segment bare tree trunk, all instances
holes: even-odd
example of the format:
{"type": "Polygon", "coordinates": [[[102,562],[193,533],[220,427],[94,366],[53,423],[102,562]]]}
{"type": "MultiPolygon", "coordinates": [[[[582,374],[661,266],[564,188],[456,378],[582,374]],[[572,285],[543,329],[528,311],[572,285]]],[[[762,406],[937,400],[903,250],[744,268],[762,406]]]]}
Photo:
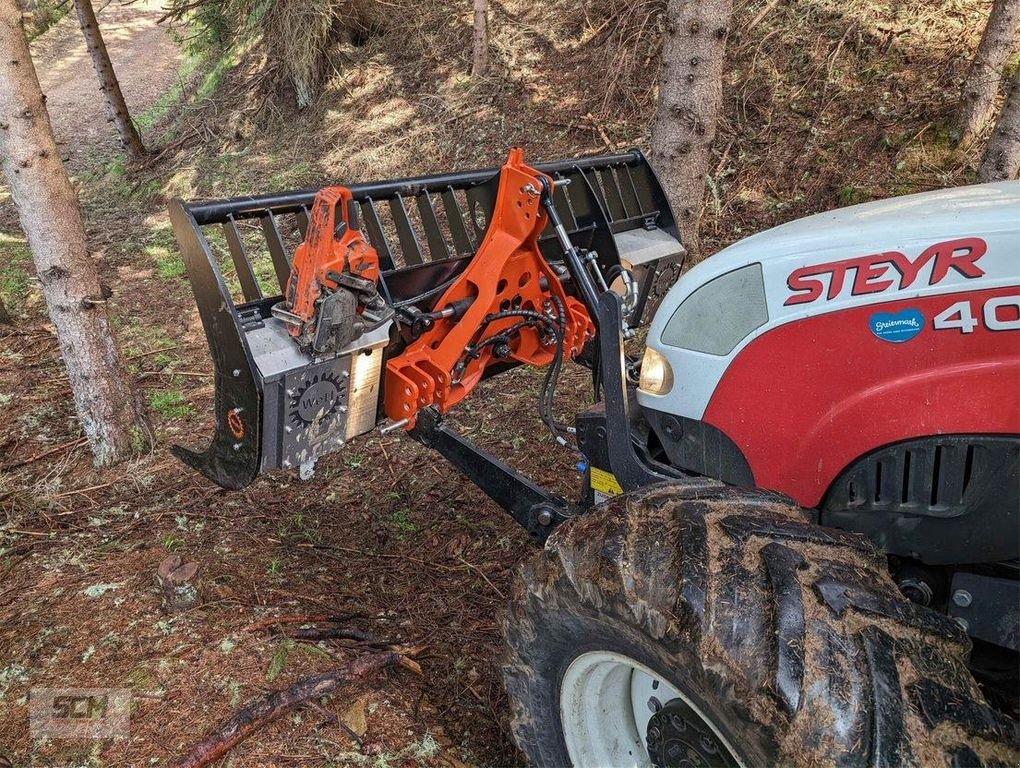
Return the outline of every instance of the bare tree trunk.
{"type": "Polygon", "coordinates": [[[81,29],[109,111],[111,121],[115,123],[124,147],[131,159],[138,159],[145,155],[145,149],[130,115],[104,41],[90,0],[73,0],[81,29]]]}
{"type": "Polygon", "coordinates": [[[1020,68],[1011,82],[1007,98],[992,135],[989,139],[982,162],[979,168],[978,177],[983,182],[1016,179],[1020,170],[1020,68]]]}
{"type": "Polygon", "coordinates": [[[990,15],[978,49],[963,85],[956,129],[961,144],[967,144],[980,135],[991,118],[995,100],[998,93],[1004,68],[1015,47],[1020,16],[1020,0],[994,0],[990,15]]]}
{"type": "Polygon", "coordinates": [[[103,290],[96,265],[87,252],[86,239],[78,201],[58,152],[15,0],[0,0],[0,121],[0,167],[6,176],[30,249],[69,377],[75,408],[99,466],[128,457],[148,441],[149,430],[110,330],[103,290]]]}
{"type": "Polygon", "coordinates": [[[696,261],[698,250],[698,233],[711,151],[722,101],[722,80],[727,36],[732,12],[732,0],[669,0],[666,11],[667,29],[661,58],[658,101],[652,129],[652,160],[678,217],[678,223],[685,246],[696,261]]]}
{"type": "Polygon", "coordinates": [[[488,22],[488,0],[474,0],[473,31],[473,52],[472,77],[481,77],[487,72],[489,61],[487,26],[488,22]]]}

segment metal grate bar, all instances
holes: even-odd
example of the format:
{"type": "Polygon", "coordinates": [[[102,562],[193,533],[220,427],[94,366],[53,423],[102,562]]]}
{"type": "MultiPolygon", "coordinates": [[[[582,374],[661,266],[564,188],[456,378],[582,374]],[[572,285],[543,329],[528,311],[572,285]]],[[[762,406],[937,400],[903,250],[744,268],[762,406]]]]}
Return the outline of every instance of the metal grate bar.
{"type": "Polygon", "coordinates": [[[640,202],[640,197],[634,179],[633,174],[630,167],[626,165],[622,165],[618,167],[618,173],[624,173],[628,182],[625,186],[625,196],[629,198],[633,206],[640,216],[646,214],[640,202]]]}
{"type": "Polygon", "coordinates": [[[245,248],[233,217],[229,217],[227,221],[222,225],[225,236],[245,302],[251,301],[263,298],[263,294],[246,253],[245,248]]]}
{"type": "Polygon", "coordinates": [[[592,170],[590,179],[585,170],[581,169],[581,176],[588,180],[592,189],[596,199],[607,214],[611,216],[606,198],[599,179],[597,171],[592,170]]]}
{"type": "Polygon", "coordinates": [[[390,207],[404,259],[405,265],[420,264],[424,262],[424,253],[412,226],[402,197],[397,193],[389,202],[390,207]]]}
{"type": "Polygon", "coordinates": [[[465,195],[467,202],[469,223],[474,233],[479,246],[485,238],[490,223],[489,217],[494,209],[494,190],[488,189],[484,186],[475,186],[465,189],[465,195]]]}
{"type": "Polygon", "coordinates": [[[259,218],[264,232],[276,275],[280,286],[281,293],[285,292],[290,273],[290,262],[279,231],[276,218],[272,211],[268,211],[259,218]]]}
{"type": "MultiPolygon", "coordinates": [[[[562,213],[565,210],[569,216],[568,226],[572,230],[576,229],[578,225],[574,210],[569,198],[569,185],[554,187],[553,193],[554,203],[558,213],[562,213]]],[[[556,179],[563,179],[562,174],[557,174],[556,179]]]]}
{"type": "Polygon", "coordinates": [[[622,216],[617,217],[615,210],[613,213],[613,218],[626,218],[631,215],[628,210],[625,199],[614,169],[611,167],[604,170],[602,174],[604,184],[610,197],[611,205],[618,205],[617,209],[622,216]]]}
{"type": "Polygon", "coordinates": [[[449,258],[453,255],[450,251],[441,229],[436,213],[432,199],[427,190],[417,196],[417,205],[427,239],[431,260],[439,260],[449,258]]]}
{"type": "Polygon", "coordinates": [[[464,214],[456,198],[453,188],[449,187],[441,194],[454,245],[457,255],[471,254],[476,250],[464,221],[464,214]]]}
{"type": "Polygon", "coordinates": [[[300,233],[302,240],[304,240],[307,236],[309,221],[308,209],[303,205],[300,210],[295,214],[297,227],[300,233]]]}
{"type": "Polygon", "coordinates": [[[392,250],[388,241],[375,205],[375,201],[371,198],[365,198],[362,202],[363,217],[369,234],[369,239],[381,257],[381,265],[384,270],[391,270],[395,268],[392,250]]]}

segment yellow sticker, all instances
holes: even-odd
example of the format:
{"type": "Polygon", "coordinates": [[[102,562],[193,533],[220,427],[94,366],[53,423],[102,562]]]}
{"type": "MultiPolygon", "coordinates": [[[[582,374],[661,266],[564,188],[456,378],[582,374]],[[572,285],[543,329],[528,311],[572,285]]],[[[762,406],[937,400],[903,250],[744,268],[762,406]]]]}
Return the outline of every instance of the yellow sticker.
{"type": "Polygon", "coordinates": [[[615,476],[611,472],[600,469],[596,467],[590,467],[590,485],[593,490],[604,495],[619,495],[623,493],[623,490],[615,476]]]}

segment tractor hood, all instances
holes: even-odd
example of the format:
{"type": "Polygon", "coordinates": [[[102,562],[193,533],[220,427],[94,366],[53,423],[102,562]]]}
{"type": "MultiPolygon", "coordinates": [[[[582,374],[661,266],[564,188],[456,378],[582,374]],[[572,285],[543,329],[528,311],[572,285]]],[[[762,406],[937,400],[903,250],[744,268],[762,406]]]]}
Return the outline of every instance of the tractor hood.
{"type": "Polygon", "coordinates": [[[639,398],[644,405],[700,419],[716,384],[731,361],[754,339],[781,325],[817,315],[858,307],[975,289],[992,289],[1016,284],[1016,255],[1020,246],[1020,182],[1004,182],[928,192],[859,205],[807,217],[755,235],[726,248],[686,272],[668,292],[651,324],[647,343],[669,362],[679,381],[666,397],[641,391],[639,398]]]}

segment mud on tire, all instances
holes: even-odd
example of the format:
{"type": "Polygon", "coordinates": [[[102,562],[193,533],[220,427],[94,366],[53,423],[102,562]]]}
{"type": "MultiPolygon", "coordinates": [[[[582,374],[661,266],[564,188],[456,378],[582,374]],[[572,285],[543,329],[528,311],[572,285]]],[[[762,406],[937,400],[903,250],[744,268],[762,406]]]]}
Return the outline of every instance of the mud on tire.
{"type": "Polygon", "coordinates": [[[559,700],[560,681],[573,660],[591,650],[617,651],[648,667],[697,705],[746,765],[1015,765],[1020,763],[1016,724],[986,704],[966,664],[970,642],[953,620],[903,599],[888,575],[883,557],[862,537],[812,524],[805,513],[775,495],[727,488],[686,490],[680,485],[658,485],[619,498],[556,531],[544,551],[524,565],[504,628],[509,650],[505,673],[516,739],[532,765],[562,767],[571,763],[564,739],[559,700]]]}

